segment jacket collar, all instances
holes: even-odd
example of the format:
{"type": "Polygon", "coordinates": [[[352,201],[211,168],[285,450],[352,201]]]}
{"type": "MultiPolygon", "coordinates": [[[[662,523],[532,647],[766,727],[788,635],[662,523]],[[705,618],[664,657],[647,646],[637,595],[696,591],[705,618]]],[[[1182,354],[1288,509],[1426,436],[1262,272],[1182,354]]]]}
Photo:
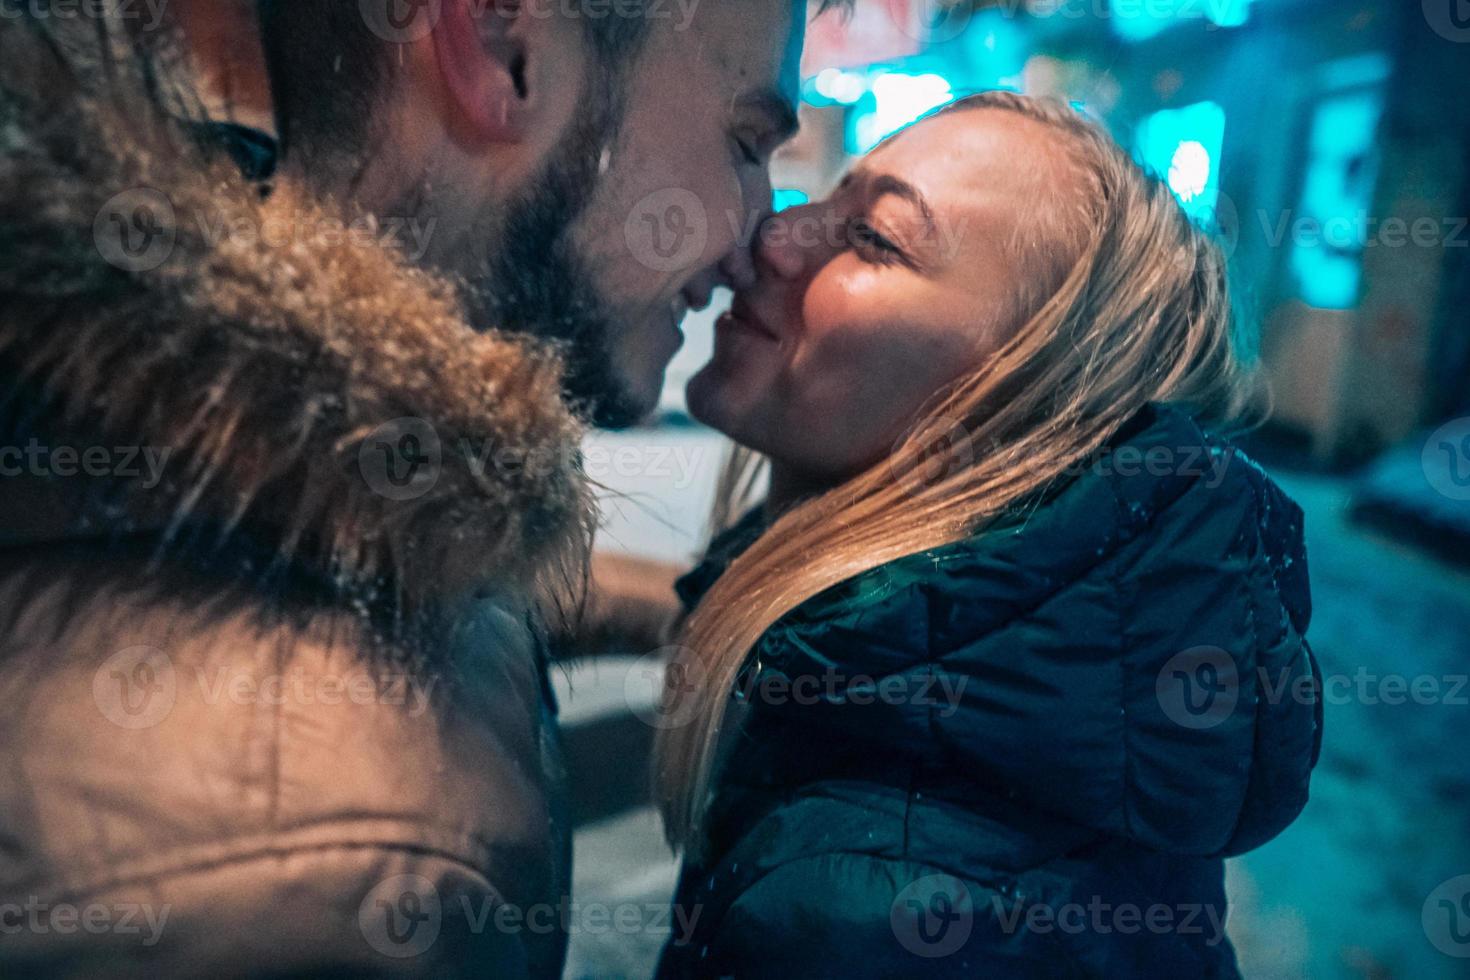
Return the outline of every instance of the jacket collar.
{"type": "Polygon", "coordinates": [[[0,59],[8,66],[0,113],[0,364],[0,446],[103,448],[102,472],[64,475],[54,459],[4,484],[29,502],[0,516],[0,542],[148,531],[165,546],[204,526],[215,544],[243,534],[283,560],[307,565],[349,589],[390,590],[406,602],[533,579],[585,546],[591,510],[577,455],[581,427],[561,401],[559,359],[525,339],[470,328],[452,286],[408,265],[392,246],[354,236],[299,238],[297,231],[365,220],[280,181],[267,199],[240,171],[238,153],[209,145],[166,112],[151,54],[114,37],[95,42],[88,31],[24,20],[0,23],[0,59]],[[163,478],[153,482],[120,464],[118,451],[167,454],[163,478]],[[286,243],[267,244],[270,228],[292,234],[286,243]]]}
{"type": "MultiPolygon", "coordinates": [[[[895,560],[839,583],[787,613],[773,630],[818,620],[893,592],[912,582],[936,580],[936,568],[952,570],[1007,554],[1009,565],[1045,577],[1044,563],[1061,576],[1063,567],[1111,552],[1124,538],[1140,534],[1156,513],[1200,478],[1216,483],[1220,466],[1242,477],[1217,494],[1217,506],[1240,508],[1261,500],[1270,519],[1262,532],[1284,601],[1299,629],[1304,631],[1310,614],[1299,510],[1240,449],[1203,431],[1185,411],[1173,405],[1153,404],[1142,409],[1112,436],[1103,452],[1072,475],[1015,504],[1007,515],[979,534],[947,546],[895,560]],[[1155,449],[1180,462],[1179,471],[1159,477],[1141,463],[1155,449]],[[1089,500],[1079,514],[1055,506],[1064,495],[1070,500],[1089,500]]],[[[727,569],[770,525],[762,504],[713,539],[702,561],[675,584],[687,614],[698,604],[727,569]]]]}

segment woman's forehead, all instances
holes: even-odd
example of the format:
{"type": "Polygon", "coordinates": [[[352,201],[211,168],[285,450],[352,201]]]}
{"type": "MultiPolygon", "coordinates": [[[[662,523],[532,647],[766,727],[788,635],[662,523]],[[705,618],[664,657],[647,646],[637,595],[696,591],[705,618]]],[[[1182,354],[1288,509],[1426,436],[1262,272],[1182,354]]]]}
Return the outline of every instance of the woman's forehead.
{"type": "Polygon", "coordinates": [[[919,122],[874,150],[857,169],[870,178],[886,175],[899,176],[922,194],[937,216],[950,215],[952,219],[1036,223],[1047,213],[1057,213],[1086,192],[1086,183],[1068,134],[1047,123],[1001,108],[977,107],[943,112],[919,122]]]}
{"type": "Polygon", "coordinates": [[[1009,110],[977,107],[937,115],[919,122],[869,154],[847,179],[874,209],[885,198],[922,216],[924,232],[907,242],[941,279],[953,274],[967,289],[985,289],[985,281],[1012,282],[1032,274],[1052,278],[1071,263],[1088,232],[1082,221],[1089,184],[1067,132],[1009,110]],[[976,278],[976,269],[985,269],[994,275],[976,278]],[[901,184],[902,193],[889,189],[901,184]]]}
{"type": "Polygon", "coordinates": [[[1030,186],[1038,174],[1060,176],[1067,154],[1064,135],[1050,125],[1004,109],[979,107],[943,112],[923,120],[881,145],[867,159],[864,165],[889,170],[902,170],[913,183],[926,182],[941,186],[985,183],[991,186],[1030,186]]]}

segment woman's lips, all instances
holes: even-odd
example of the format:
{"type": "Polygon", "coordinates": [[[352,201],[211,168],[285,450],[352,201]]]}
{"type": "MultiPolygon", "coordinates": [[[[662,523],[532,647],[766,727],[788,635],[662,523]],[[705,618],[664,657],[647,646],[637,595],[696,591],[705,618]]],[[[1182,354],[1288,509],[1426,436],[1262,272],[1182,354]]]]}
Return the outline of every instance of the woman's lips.
{"type": "Polygon", "coordinates": [[[756,334],[779,343],[780,337],[744,303],[737,300],[729,311],[722,315],[720,319],[726,326],[756,334]]]}

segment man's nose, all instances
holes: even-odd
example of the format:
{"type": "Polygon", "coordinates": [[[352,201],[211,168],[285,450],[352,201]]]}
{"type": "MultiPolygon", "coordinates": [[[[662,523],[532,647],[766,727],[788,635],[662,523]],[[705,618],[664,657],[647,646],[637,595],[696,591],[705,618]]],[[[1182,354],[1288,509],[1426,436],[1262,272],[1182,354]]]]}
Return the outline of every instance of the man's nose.
{"type": "Polygon", "coordinates": [[[721,284],[737,291],[747,289],[753,286],[758,276],[755,257],[755,241],[739,242],[720,260],[718,267],[721,284]]]}

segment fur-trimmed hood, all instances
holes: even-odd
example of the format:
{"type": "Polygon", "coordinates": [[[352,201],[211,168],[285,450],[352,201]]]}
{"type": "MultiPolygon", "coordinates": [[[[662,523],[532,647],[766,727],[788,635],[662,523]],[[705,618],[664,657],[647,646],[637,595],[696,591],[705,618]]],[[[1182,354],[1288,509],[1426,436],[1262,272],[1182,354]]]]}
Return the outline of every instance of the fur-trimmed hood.
{"type": "Polygon", "coordinates": [[[335,210],[283,181],[265,198],[227,158],[201,149],[163,105],[158,61],[116,54],[119,41],[81,28],[62,38],[24,18],[0,26],[0,420],[0,444],[12,448],[6,496],[40,487],[62,526],[25,517],[48,507],[22,506],[0,521],[0,542],[141,529],[171,543],[205,527],[212,542],[247,537],[273,554],[350,587],[388,588],[407,601],[536,578],[585,546],[591,509],[577,459],[580,426],[562,403],[559,359],[527,341],[469,327],[452,286],[407,264],[386,228],[335,210]],[[60,459],[23,456],[35,433],[42,451],[69,446],[69,480],[60,459]],[[119,454],[132,449],[137,465],[125,472],[119,454]]]}

